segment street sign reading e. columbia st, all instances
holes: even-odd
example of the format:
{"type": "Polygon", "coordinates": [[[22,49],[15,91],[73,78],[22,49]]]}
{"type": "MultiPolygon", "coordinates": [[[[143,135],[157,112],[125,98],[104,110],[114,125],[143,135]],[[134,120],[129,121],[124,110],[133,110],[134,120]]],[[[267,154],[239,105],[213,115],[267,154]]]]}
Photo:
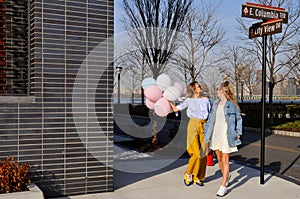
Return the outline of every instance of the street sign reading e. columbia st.
{"type": "Polygon", "coordinates": [[[278,33],[281,33],[282,31],[282,20],[280,19],[276,19],[278,20],[270,20],[266,22],[257,23],[252,25],[249,29],[249,39],[262,36],[267,35],[278,33]]]}
{"type": "Polygon", "coordinates": [[[259,19],[282,19],[283,24],[284,23],[288,23],[288,12],[287,12],[282,8],[280,8],[268,6],[252,3],[248,3],[247,1],[247,3],[242,5],[242,17],[245,17],[259,19]]]}

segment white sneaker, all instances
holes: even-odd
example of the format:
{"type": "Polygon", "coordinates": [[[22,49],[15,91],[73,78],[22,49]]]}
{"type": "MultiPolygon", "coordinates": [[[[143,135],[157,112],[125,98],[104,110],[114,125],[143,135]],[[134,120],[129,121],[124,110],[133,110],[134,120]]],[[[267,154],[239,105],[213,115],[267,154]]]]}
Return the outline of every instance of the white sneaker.
{"type": "Polygon", "coordinates": [[[224,196],[228,193],[227,188],[224,186],[220,186],[220,187],[217,193],[217,196],[223,197],[224,196]]]}

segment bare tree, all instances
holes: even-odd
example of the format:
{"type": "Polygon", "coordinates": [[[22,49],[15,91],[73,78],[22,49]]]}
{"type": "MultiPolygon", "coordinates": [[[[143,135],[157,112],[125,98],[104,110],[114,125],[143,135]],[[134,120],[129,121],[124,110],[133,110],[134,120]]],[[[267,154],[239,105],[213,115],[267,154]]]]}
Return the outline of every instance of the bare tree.
{"type": "Polygon", "coordinates": [[[186,80],[191,78],[191,81],[195,81],[197,78],[201,78],[202,73],[209,67],[213,67],[210,61],[213,57],[208,56],[216,46],[221,43],[225,32],[221,27],[220,21],[218,19],[216,13],[217,7],[211,5],[207,5],[202,2],[200,10],[191,10],[188,14],[184,24],[185,24],[186,37],[180,39],[182,44],[181,49],[177,53],[178,57],[176,58],[178,66],[184,75],[186,80]]]}
{"type": "Polygon", "coordinates": [[[131,95],[131,100],[132,105],[134,105],[135,93],[137,93],[139,89],[140,91],[141,80],[141,76],[139,68],[138,68],[133,65],[127,67],[123,74],[122,83],[122,85],[128,89],[130,91],[131,95]]]}
{"type": "Polygon", "coordinates": [[[249,54],[247,50],[240,46],[230,46],[224,50],[222,60],[222,67],[219,67],[219,71],[223,74],[225,74],[230,81],[234,84],[236,91],[235,90],[236,96],[236,98],[239,99],[239,95],[241,91],[241,86],[242,84],[246,86],[248,94],[252,96],[255,84],[255,80],[254,78],[256,73],[256,69],[258,64],[258,60],[255,64],[255,60],[251,54],[249,54]]]}
{"type": "Polygon", "coordinates": [[[285,55],[288,56],[292,56],[288,58],[288,62],[284,63],[284,62],[280,64],[285,65],[292,71],[292,73],[296,78],[300,85],[300,82],[300,52],[299,54],[300,48],[300,44],[298,41],[298,45],[292,45],[296,48],[292,49],[294,48],[290,49],[296,52],[292,53],[289,54],[291,55],[285,55]]]}
{"type": "MultiPolygon", "coordinates": [[[[257,75],[258,63],[253,55],[250,54],[245,58],[241,72],[240,77],[241,82],[239,82],[241,85],[241,90],[240,88],[241,94],[243,94],[243,90],[245,89],[245,93],[248,94],[250,102],[252,100],[254,92],[257,87],[257,75]]],[[[242,100],[242,96],[241,95],[241,100],[242,100]]]]}
{"type": "Polygon", "coordinates": [[[222,80],[220,77],[221,77],[221,73],[218,72],[220,71],[213,69],[215,68],[209,68],[206,72],[206,74],[204,78],[203,79],[205,83],[208,88],[208,94],[210,98],[210,99],[215,100],[217,97],[217,89],[216,89],[218,85],[219,85],[222,80]]]}
{"type": "MultiPolygon", "coordinates": [[[[256,0],[257,3],[265,5],[285,8],[288,12],[289,17],[287,25],[283,25],[283,32],[280,34],[269,35],[267,45],[267,66],[268,72],[267,76],[269,84],[269,103],[273,103],[273,92],[274,86],[278,83],[282,81],[297,67],[297,63],[293,61],[298,54],[299,56],[299,43],[300,41],[299,36],[299,32],[300,24],[299,26],[300,10],[300,1],[288,0],[256,0]],[[276,78],[276,74],[282,73],[282,78],[276,78]]],[[[261,63],[262,59],[262,42],[259,38],[255,38],[247,41],[249,52],[257,56],[258,59],[261,63]]],[[[251,26],[241,18],[237,20],[240,25],[240,29],[245,37],[240,39],[245,40],[248,35],[248,28],[251,26]]]]}
{"type": "Polygon", "coordinates": [[[141,60],[140,58],[142,55],[139,50],[134,49],[129,46],[126,46],[124,50],[124,54],[121,55],[115,59],[115,61],[114,65],[117,66],[122,66],[122,71],[121,75],[122,83],[122,87],[130,91],[132,95],[132,99],[136,91],[137,93],[139,89],[141,89],[142,80],[147,76],[150,76],[151,74],[148,67],[143,63],[143,59],[141,60]]]}
{"type": "Polygon", "coordinates": [[[183,25],[186,15],[190,8],[193,0],[123,0],[123,7],[126,14],[124,17],[124,25],[126,29],[135,43],[140,49],[140,51],[144,53],[145,62],[149,67],[153,74],[153,78],[157,78],[160,73],[163,72],[169,59],[175,51],[178,44],[177,40],[178,34],[182,31],[183,25]]]}
{"type": "MultiPolygon", "coordinates": [[[[134,43],[137,47],[142,55],[142,63],[149,67],[155,79],[159,76],[160,73],[164,71],[169,60],[178,47],[178,41],[177,43],[178,36],[182,30],[184,21],[193,1],[194,0],[123,0],[123,7],[125,11],[124,22],[123,20],[124,26],[134,43]]],[[[152,143],[155,144],[158,142],[157,137],[157,123],[155,114],[151,114],[153,123],[153,132],[152,143]]]]}

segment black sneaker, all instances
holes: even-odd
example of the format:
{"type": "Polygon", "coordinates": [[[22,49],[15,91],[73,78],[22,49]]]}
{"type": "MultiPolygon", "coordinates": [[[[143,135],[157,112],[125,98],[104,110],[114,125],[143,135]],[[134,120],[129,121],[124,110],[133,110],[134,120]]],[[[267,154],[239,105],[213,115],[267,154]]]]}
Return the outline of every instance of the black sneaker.
{"type": "Polygon", "coordinates": [[[184,174],[184,184],[187,186],[189,186],[193,184],[192,175],[190,175],[184,174]]]}
{"type": "Polygon", "coordinates": [[[194,183],[199,186],[204,186],[204,182],[200,180],[198,180],[194,183]]]}

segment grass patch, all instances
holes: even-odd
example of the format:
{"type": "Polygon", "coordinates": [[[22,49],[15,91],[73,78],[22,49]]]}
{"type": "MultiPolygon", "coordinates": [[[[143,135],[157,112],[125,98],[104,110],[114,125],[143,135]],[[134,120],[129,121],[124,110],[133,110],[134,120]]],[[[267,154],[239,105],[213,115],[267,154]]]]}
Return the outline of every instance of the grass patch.
{"type": "Polygon", "coordinates": [[[300,121],[298,120],[296,121],[290,122],[278,125],[272,127],[272,129],[281,130],[289,131],[300,132],[300,121]]]}

